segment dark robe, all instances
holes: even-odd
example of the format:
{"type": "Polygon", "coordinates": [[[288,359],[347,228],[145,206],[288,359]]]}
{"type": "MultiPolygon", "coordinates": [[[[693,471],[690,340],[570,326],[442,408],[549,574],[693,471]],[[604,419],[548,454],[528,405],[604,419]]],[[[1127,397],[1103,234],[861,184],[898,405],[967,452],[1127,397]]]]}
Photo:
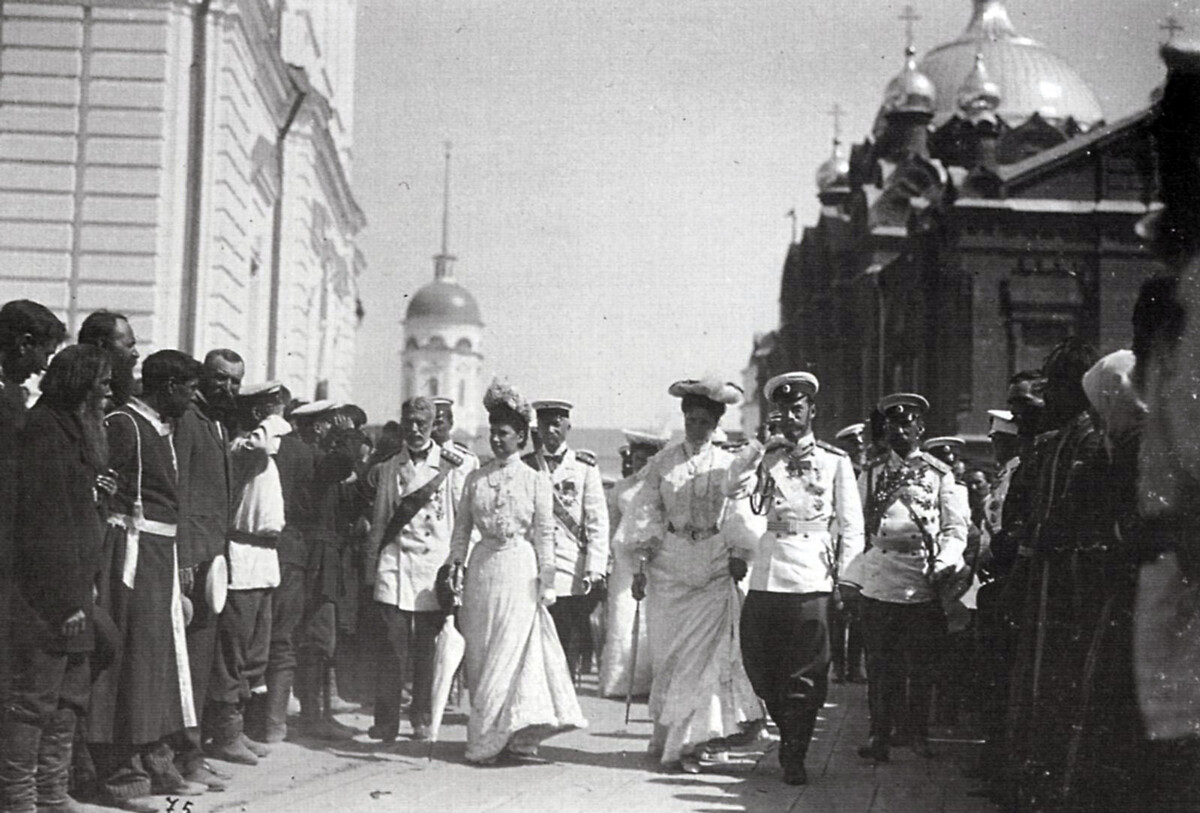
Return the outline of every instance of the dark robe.
{"type": "MultiPolygon", "coordinates": [[[[13,536],[13,524],[16,507],[16,479],[18,439],[26,418],[25,393],[22,387],[5,382],[0,388],[0,655],[11,651],[10,634],[14,613],[13,596],[15,589],[13,578],[14,547],[13,536]]],[[[0,703],[6,698],[11,681],[11,658],[0,656],[0,703]]]]}
{"type": "Polygon", "coordinates": [[[98,512],[94,485],[97,472],[85,459],[81,424],[74,415],[40,404],[31,409],[21,440],[17,478],[17,506],[14,526],[16,543],[16,579],[26,606],[32,611],[26,617],[39,647],[57,653],[92,651],[94,639],[92,623],[93,590],[101,568],[104,529],[98,512]],[[83,632],[68,639],[61,635],[62,622],[81,609],[88,618],[83,632]]]}
{"type": "Polygon", "coordinates": [[[178,423],[174,440],[178,460],[180,505],[178,534],[179,562],[181,568],[192,567],[209,561],[225,552],[232,508],[233,483],[224,430],[218,421],[205,414],[201,404],[193,403],[178,423]]]}
{"type": "MultiPolygon", "coordinates": [[[[177,569],[175,538],[143,531],[140,537],[134,590],[121,581],[126,551],[126,529],[110,524],[105,539],[105,569],[101,579],[100,599],[118,627],[124,649],[110,667],[99,674],[93,689],[92,710],[89,720],[89,741],[99,743],[147,744],[184,729],[183,703],[193,699],[182,695],[178,665],[179,650],[172,625],[174,587],[177,569]]],[[[178,521],[177,482],[171,436],[160,435],[151,422],[128,405],[109,416],[107,423],[110,449],[110,467],[118,473],[118,491],[110,503],[110,515],[130,515],[135,498],[138,468],[137,437],[141,442],[142,480],[141,491],[146,519],[173,525],[178,521]]]]}

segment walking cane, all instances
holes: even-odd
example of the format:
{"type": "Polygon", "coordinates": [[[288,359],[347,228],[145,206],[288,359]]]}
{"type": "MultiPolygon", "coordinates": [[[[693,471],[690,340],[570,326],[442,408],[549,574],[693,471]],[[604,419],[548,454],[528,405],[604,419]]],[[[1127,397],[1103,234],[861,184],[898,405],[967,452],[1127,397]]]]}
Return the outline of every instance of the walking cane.
{"type": "MultiPolygon", "coordinates": [[[[633,627],[632,649],[624,719],[626,726],[629,722],[634,691],[640,630],[640,619],[641,599],[637,599],[635,606],[635,613],[633,627]]],[[[639,575],[644,575],[644,562],[639,569],[639,575]]]]}
{"type": "Polygon", "coordinates": [[[1084,665],[1077,717],[1072,723],[1061,789],[1061,799],[1068,802],[1072,792],[1079,753],[1086,725],[1087,715],[1102,643],[1115,601],[1115,596],[1110,595],[1105,602],[1095,628],[1093,636],[1084,665]]]}

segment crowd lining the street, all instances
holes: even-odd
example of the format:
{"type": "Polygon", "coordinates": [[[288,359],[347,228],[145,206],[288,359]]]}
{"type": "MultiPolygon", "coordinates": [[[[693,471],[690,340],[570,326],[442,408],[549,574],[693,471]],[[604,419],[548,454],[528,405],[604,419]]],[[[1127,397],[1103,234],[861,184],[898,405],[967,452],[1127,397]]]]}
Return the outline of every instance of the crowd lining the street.
{"type": "Polygon", "coordinates": [[[3,811],[160,810],[156,795],[196,796],[227,787],[219,762],[258,764],[288,735],[337,742],[360,733],[333,719],[349,694],[374,707],[370,739],[394,742],[407,709],[409,737],[436,738],[462,642],[460,682],[469,697],[466,760],[478,764],[535,759],[543,739],[587,724],[575,695],[580,676],[596,665],[602,696],[647,696],[654,726],[648,750],[665,771],[701,772],[728,750],[761,744],[774,723],[783,782],[807,784],[806,755],[831,681],[867,682],[871,728],[857,755],[884,770],[897,746],[933,759],[930,726],[969,717],[987,739],[970,773],[1004,810],[1200,810],[1200,706],[1195,546],[1200,332],[1186,317],[1199,305],[1200,59],[1165,48],[1170,73],[1158,125],[1166,207],[1145,225],[1174,273],[1147,281],[1132,312],[1132,347],[1102,356],[1075,336],[1056,345],[1039,369],[1013,375],[1004,407],[990,410],[994,461],[967,463],[959,437],[925,438],[926,398],[898,391],[826,443],[813,435],[821,384],[809,371],[782,372],[763,387],[773,412],[755,440],[738,445],[715,440],[722,414],[743,397],[737,386],[713,379],[675,381],[684,421],[684,440],[628,431],[622,480],[605,489],[593,453],[569,447],[570,401],[532,401],[498,380],[486,392],[491,460],[452,441],[452,401],[412,396],[374,438],[361,408],[328,400],[299,402],[277,381],[242,385],[246,365],[233,349],[214,349],[201,360],[167,349],[141,360],[128,319],[110,310],[91,313],[68,348],[65,325],[41,304],[21,299],[0,307],[0,796],[3,811]],[[32,408],[25,382],[43,372],[32,408]]]}

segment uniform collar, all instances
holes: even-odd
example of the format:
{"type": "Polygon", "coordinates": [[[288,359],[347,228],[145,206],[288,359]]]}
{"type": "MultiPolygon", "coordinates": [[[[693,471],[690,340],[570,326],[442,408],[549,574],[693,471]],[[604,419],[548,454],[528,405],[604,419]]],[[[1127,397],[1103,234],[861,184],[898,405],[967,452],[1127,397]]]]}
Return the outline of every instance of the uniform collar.
{"type": "Polygon", "coordinates": [[[713,447],[711,439],[699,444],[695,444],[688,440],[684,439],[681,446],[687,456],[693,456],[713,447]]]}
{"type": "Polygon", "coordinates": [[[160,437],[171,436],[173,430],[173,425],[169,420],[162,417],[158,412],[137,396],[131,396],[128,403],[129,407],[148,421],[160,437]]]}
{"type": "Polygon", "coordinates": [[[811,431],[797,441],[792,454],[797,457],[805,457],[811,454],[816,446],[816,440],[814,435],[811,431]]]}
{"type": "MultiPolygon", "coordinates": [[[[426,462],[437,459],[440,452],[440,448],[436,442],[431,439],[423,449],[417,452],[421,455],[421,459],[426,462]]],[[[416,461],[413,456],[414,452],[405,445],[403,451],[404,459],[415,463],[416,461]]]]}
{"type": "Polygon", "coordinates": [[[553,459],[557,461],[561,461],[564,460],[569,452],[568,442],[564,441],[553,454],[544,448],[542,450],[542,455],[547,459],[553,459]]]}

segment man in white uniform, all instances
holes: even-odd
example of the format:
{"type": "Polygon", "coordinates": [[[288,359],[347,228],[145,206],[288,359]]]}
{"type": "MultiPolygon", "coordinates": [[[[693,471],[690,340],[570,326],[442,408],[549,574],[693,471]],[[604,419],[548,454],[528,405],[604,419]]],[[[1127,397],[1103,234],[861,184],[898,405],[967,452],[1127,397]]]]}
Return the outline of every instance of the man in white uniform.
{"type": "Polygon", "coordinates": [[[434,585],[439,568],[447,562],[455,512],[466,478],[476,462],[432,441],[431,432],[435,417],[435,405],[425,397],[413,397],[402,404],[401,415],[404,449],[378,466],[372,526],[367,541],[367,578],[374,581],[374,598],[386,628],[390,645],[382,654],[376,677],[375,722],[368,733],[374,738],[394,742],[398,732],[405,668],[411,659],[412,691],[410,719],[414,739],[427,739],[431,713],[431,691],[434,643],[447,613],[439,604],[434,585]]]}
{"type": "Polygon", "coordinates": [[[590,651],[590,615],[596,603],[604,598],[609,550],[609,520],[605,493],[595,457],[591,452],[570,449],[566,441],[571,427],[570,414],[574,404],[563,400],[541,400],[531,404],[537,415],[538,435],[535,450],[522,458],[528,465],[549,475],[554,487],[556,591],[558,599],[550,609],[573,677],[579,677],[582,653],[590,651]]]}
{"type": "MultiPolygon", "coordinates": [[[[816,440],[812,431],[819,381],[807,371],[778,375],[767,382],[763,394],[781,413],[780,426],[784,438],[769,441],[759,468],[751,509],[767,518],[765,534],[761,537],[740,624],[743,663],[756,693],[764,702],[780,733],[779,757],[785,783],[798,786],[808,782],[804,762],[819,711],[826,699],[831,651],[828,621],[831,599],[839,589],[839,574],[863,549],[863,514],[850,456],[835,446],[816,440]]],[[[858,589],[847,581],[841,586],[858,589]]]]}

